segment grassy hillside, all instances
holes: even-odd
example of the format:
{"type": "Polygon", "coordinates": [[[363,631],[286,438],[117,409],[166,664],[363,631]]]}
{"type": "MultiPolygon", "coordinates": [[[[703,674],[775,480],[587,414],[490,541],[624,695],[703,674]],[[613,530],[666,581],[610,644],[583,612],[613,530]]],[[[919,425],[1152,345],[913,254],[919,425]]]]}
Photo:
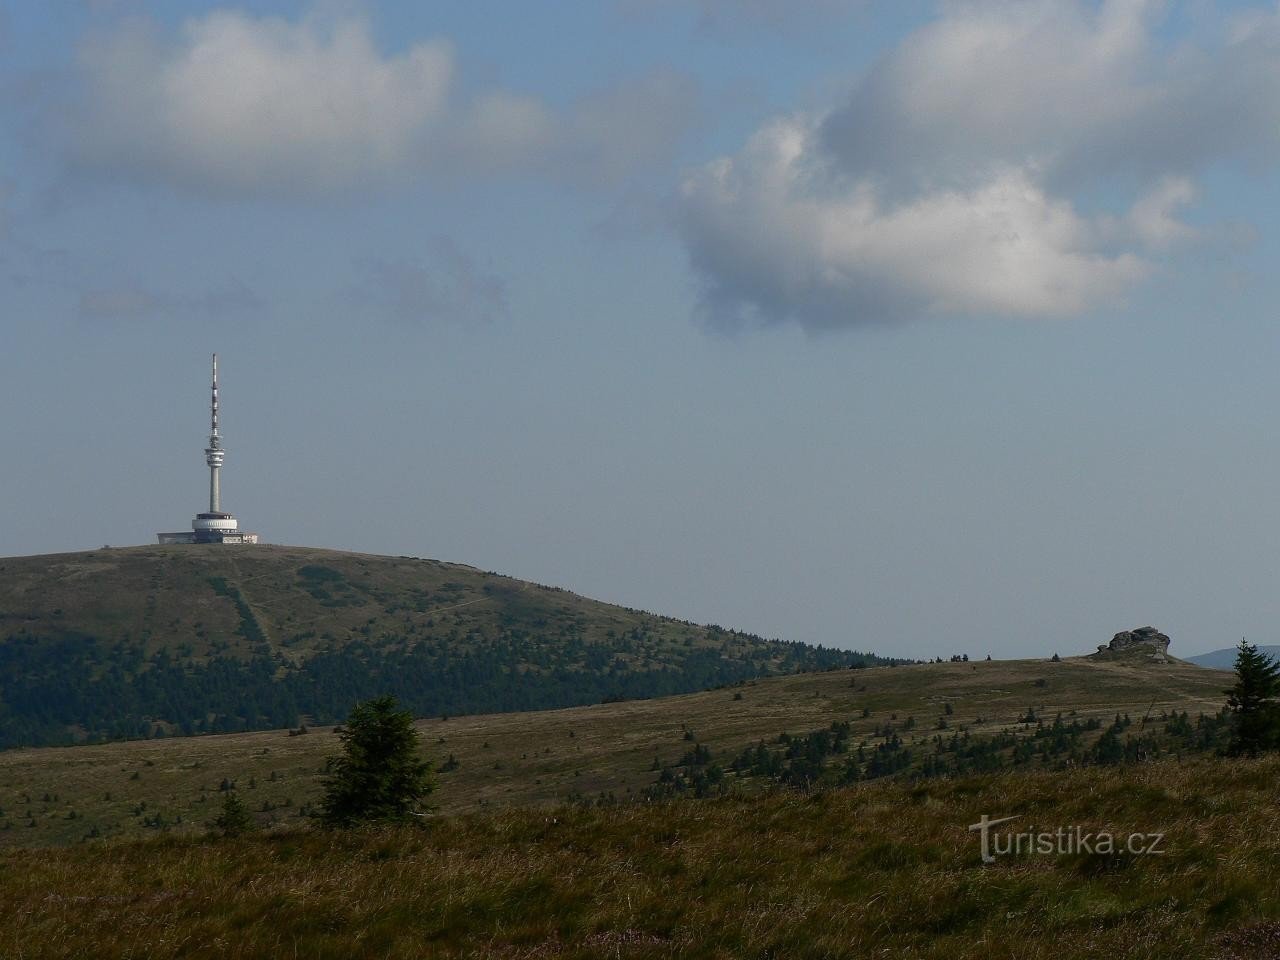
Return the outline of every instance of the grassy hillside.
{"type": "Polygon", "coordinates": [[[391,691],[419,715],[527,710],[686,692],[757,676],[880,661],[874,657],[777,641],[678,621],[594,601],[569,592],[442,562],[279,546],[154,546],[0,560],[0,747],[99,739],[260,729],[342,718],[356,700],[391,691]]]}
{"type": "MultiPolygon", "coordinates": [[[[1188,755],[1201,748],[1197,715],[1215,716],[1231,676],[1182,663],[1070,658],[1057,663],[1041,660],[927,664],[825,672],[747,681],[740,686],[681,696],[529,713],[422,719],[418,725],[429,753],[441,768],[436,802],[443,813],[460,813],[504,806],[547,806],[571,799],[624,801],[674,793],[764,792],[809,771],[819,744],[820,783],[846,783],[852,764],[860,777],[896,773],[947,772],[1107,761],[1096,752],[1118,715],[1130,717],[1115,742],[1139,746],[1142,756],[1188,755]],[[1185,736],[1167,717],[1188,713],[1185,736]]],[[[315,727],[304,736],[278,731],[0,752],[0,846],[75,843],[88,837],[197,832],[217,814],[221,787],[234,783],[263,826],[290,827],[317,796],[326,758],[338,749],[330,728],[315,727]]]]}
{"type": "Polygon", "coordinates": [[[629,958],[702,957],[853,958],[869,957],[1150,960],[1211,957],[1232,960],[1275,957],[1280,939],[1280,836],[1275,829],[1280,758],[1255,761],[1158,762],[1140,766],[972,776],[919,784],[884,780],[827,792],[610,807],[512,811],[437,819],[425,828],[329,834],[312,831],[229,840],[183,839],[0,853],[0,948],[10,960],[43,957],[302,957],[341,960],[354,957],[629,958]],[[978,839],[966,828],[983,816],[1015,816],[1029,828],[1163,834],[1157,855],[1030,854],[981,863],[978,839]]]}

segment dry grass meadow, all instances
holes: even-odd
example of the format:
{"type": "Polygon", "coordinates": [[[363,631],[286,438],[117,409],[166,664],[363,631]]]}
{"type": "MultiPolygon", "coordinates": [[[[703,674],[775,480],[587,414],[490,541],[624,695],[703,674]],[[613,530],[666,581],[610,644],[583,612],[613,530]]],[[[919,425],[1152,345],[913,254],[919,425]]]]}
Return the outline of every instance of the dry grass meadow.
{"type": "Polygon", "coordinates": [[[171,836],[139,842],[90,843],[58,849],[12,849],[0,854],[0,955],[10,960],[43,957],[144,958],[401,958],[446,957],[988,958],[1018,960],[1276,957],[1280,934],[1280,833],[1276,831],[1280,757],[1257,761],[1164,761],[1137,766],[989,775],[925,782],[875,781],[827,792],[603,807],[518,809],[433,818],[422,827],[333,833],[299,830],[234,839],[171,836]],[[1156,856],[1028,855],[981,864],[977,840],[966,828],[981,816],[1021,815],[1027,824],[1164,833],[1166,853],[1156,856]]]}

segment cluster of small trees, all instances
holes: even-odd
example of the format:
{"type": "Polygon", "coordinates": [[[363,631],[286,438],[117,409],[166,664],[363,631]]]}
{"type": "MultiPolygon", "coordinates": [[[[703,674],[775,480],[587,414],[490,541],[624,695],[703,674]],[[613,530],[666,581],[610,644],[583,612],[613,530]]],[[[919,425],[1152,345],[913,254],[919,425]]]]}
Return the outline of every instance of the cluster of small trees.
{"type": "MultiPolygon", "coordinates": [[[[1041,719],[1032,707],[1018,720],[1026,726],[1026,733],[1007,730],[977,736],[963,726],[954,731],[946,724],[947,704],[938,720],[940,732],[907,745],[899,734],[916,728],[915,717],[877,725],[871,736],[880,743],[852,745],[849,722],[835,722],[829,729],[796,736],[781,734],[773,748],[762,741],[743,750],[728,766],[737,779],[757,778],[799,788],[834,786],[899,774],[922,779],[995,771],[1026,766],[1112,765],[1138,762],[1186,752],[1220,751],[1225,747],[1232,722],[1230,710],[1191,719],[1186,712],[1140,718],[1139,733],[1129,732],[1136,722],[1127,714],[1118,713],[1109,725],[1097,717],[1041,719]],[[844,756],[843,762],[827,762],[832,756],[844,756]]],[[[668,770],[658,785],[679,781],[679,774],[668,770]]]]}

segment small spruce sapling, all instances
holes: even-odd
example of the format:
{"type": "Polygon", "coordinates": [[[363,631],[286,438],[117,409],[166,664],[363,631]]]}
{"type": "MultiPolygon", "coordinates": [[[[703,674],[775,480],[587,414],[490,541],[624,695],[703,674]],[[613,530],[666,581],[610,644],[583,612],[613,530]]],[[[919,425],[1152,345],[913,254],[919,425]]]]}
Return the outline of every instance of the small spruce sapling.
{"type": "Polygon", "coordinates": [[[248,808],[235,790],[224,791],[221,814],[213,821],[213,827],[219,831],[225,836],[239,836],[257,829],[257,824],[248,808]]]}

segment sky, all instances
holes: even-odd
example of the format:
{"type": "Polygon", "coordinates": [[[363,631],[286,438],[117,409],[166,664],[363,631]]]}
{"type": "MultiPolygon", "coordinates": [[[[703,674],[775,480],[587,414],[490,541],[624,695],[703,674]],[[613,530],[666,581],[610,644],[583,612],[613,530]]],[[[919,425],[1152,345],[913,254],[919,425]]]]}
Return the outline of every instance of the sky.
{"type": "Polygon", "coordinates": [[[789,639],[910,657],[1087,653],[1119,631],[1151,623],[1172,636],[1174,655],[1278,638],[1280,550],[1280,325],[1280,5],[1202,0],[920,0],[560,0],[556,3],[248,2],[233,6],[187,0],[0,2],[0,556],[147,543],[205,509],[209,354],[220,354],[225,506],[266,541],[458,561],[664,614],[789,639]]]}

